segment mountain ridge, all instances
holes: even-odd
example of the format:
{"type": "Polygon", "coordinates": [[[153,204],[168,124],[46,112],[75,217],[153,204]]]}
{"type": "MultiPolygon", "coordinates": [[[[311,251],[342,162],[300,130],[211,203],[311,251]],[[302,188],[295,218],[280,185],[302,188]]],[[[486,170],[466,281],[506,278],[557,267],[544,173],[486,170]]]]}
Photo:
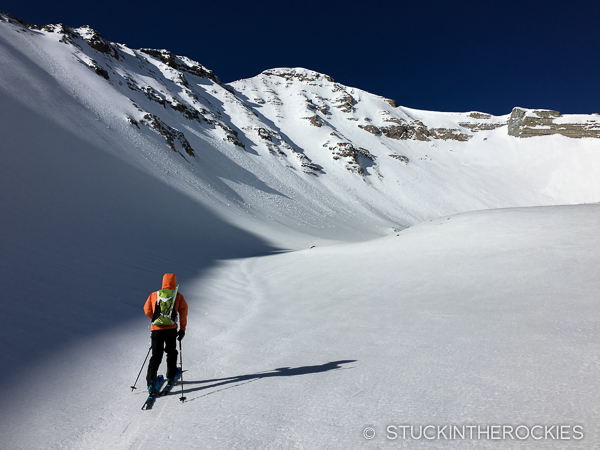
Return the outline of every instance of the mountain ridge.
{"type": "MultiPolygon", "coordinates": [[[[423,111],[399,106],[396,101],[335,82],[334,77],[304,68],[274,68],[248,79],[224,84],[215,73],[198,62],[162,49],[132,49],[125,45],[110,42],[89,26],[70,28],[61,24],[36,27],[2,14],[1,24],[17,32],[5,42],[19,42],[19,52],[29,52],[27,57],[58,83],[61,89],[123,141],[120,155],[132,161],[142,153],[159,177],[174,173],[185,174],[171,181],[191,187],[199,201],[230,212],[264,223],[264,217],[282,225],[282,231],[300,226],[304,233],[326,213],[336,220],[335,228],[359,216],[365,225],[359,232],[348,230],[350,241],[363,233],[380,235],[427,219],[477,209],[600,201],[600,188],[594,180],[595,163],[582,170],[585,161],[597,158],[595,134],[600,128],[595,115],[561,115],[554,111],[517,108],[502,117],[479,112],[455,113],[423,111]],[[276,201],[266,201],[263,192],[278,193],[276,201]],[[574,139],[579,130],[585,130],[586,138],[574,139]],[[569,138],[559,135],[563,129],[570,133],[569,138]],[[564,165],[565,156],[574,162],[564,165]],[[171,151],[174,159],[163,151],[171,151]]],[[[9,89],[12,95],[27,97],[25,84],[16,82],[9,89]]],[[[33,106],[38,99],[31,97],[28,102],[33,106]]],[[[83,130],[74,130],[87,139],[83,130]]],[[[311,229],[311,235],[322,231],[311,229]]]]}
{"type": "MultiPolygon", "coordinates": [[[[75,34],[87,42],[90,47],[97,51],[119,59],[121,54],[119,48],[130,48],[126,45],[108,41],[97,31],[88,25],[84,25],[76,28],[66,26],[62,24],[49,24],[39,27],[34,24],[30,24],[7,13],[0,12],[9,23],[16,23],[31,30],[40,30],[53,33],[63,34],[67,40],[75,34]]],[[[140,48],[139,51],[146,53],[158,58],[164,63],[175,69],[194,74],[203,77],[207,77],[220,84],[225,85],[213,72],[198,62],[184,56],[176,55],[165,49],[140,48]],[[185,62],[185,64],[178,64],[177,60],[185,62]]],[[[311,81],[322,79],[335,83],[334,77],[304,68],[282,68],[267,69],[256,76],[279,76],[288,80],[295,79],[302,81],[311,81]]],[[[563,117],[559,112],[547,109],[514,107],[507,122],[522,116],[535,117],[537,112],[541,113],[538,118],[563,117]]],[[[464,112],[473,119],[490,119],[492,115],[484,112],[474,111],[464,112]]],[[[599,137],[595,126],[591,133],[579,135],[573,132],[563,134],[569,137],[599,137]]],[[[464,127],[478,132],[477,125],[466,122],[464,127]]],[[[107,70],[99,67],[96,72],[101,76],[107,78],[107,70]]],[[[380,97],[387,101],[392,107],[398,107],[396,100],[380,97]]],[[[536,134],[530,129],[526,137],[547,135],[543,133],[536,134]]],[[[599,116],[600,114],[595,113],[590,115],[572,114],[566,115],[569,117],[578,116],[599,116]]],[[[243,80],[238,80],[227,84],[238,83],[243,80]]],[[[521,136],[513,131],[512,136],[521,136]]],[[[434,133],[433,138],[441,138],[434,133]]],[[[555,132],[562,135],[561,129],[555,132]]]]}

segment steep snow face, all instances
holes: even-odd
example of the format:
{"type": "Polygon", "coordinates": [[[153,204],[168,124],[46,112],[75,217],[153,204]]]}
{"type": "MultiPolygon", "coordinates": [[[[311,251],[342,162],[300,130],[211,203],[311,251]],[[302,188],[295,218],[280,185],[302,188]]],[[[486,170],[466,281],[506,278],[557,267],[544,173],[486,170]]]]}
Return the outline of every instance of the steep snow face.
{"type": "MultiPolygon", "coordinates": [[[[460,211],[508,206],[563,203],[596,202],[600,198],[599,184],[596,178],[600,153],[600,141],[592,138],[572,139],[556,136],[524,140],[508,135],[507,126],[511,115],[496,117],[483,113],[445,113],[420,111],[397,106],[395,101],[336,83],[331,77],[300,68],[280,68],[266,71],[254,78],[230,83],[238,95],[295,148],[301,149],[308,159],[316,166],[324,184],[333,179],[335,186],[355,191],[355,196],[361,200],[385,206],[387,212],[401,210],[398,214],[410,223],[440,214],[449,214],[460,211]]],[[[561,120],[579,123],[584,117],[570,116],[561,120]]],[[[594,116],[586,116],[587,123],[596,120],[594,116]]]]}
{"type": "Polygon", "coordinates": [[[486,208],[600,201],[598,140],[551,136],[526,140],[510,137],[506,129],[509,116],[495,117],[482,113],[437,113],[398,107],[395,101],[336,83],[332,77],[302,68],[269,69],[256,77],[224,85],[214,73],[197,62],[165,50],[133,49],[107,41],[87,25],[76,29],[50,24],[40,30],[28,28],[3,15],[0,23],[4,49],[7,62],[19,54],[20,65],[3,65],[3,87],[10,96],[59,122],[92,145],[99,139],[74,124],[84,115],[103,124],[120,144],[100,147],[170,183],[219,214],[285,247],[300,247],[316,240],[360,240],[378,236],[433,217],[486,208]],[[59,90],[81,107],[73,117],[71,111],[59,111],[37,78],[50,76],[53,91],[59,90]]]}

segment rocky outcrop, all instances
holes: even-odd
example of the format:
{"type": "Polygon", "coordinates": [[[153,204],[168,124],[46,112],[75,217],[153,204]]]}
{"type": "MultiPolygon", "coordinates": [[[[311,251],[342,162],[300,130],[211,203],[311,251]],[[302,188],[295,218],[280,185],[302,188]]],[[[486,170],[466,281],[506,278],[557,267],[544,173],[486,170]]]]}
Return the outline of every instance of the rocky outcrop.
{"type": "Polygon", "coordinates": [[[41,30],[50,33],[54,33],[62,35],[62,36],[59,40],[61,43],[74,45],[75,47],[80,48],[79,44],[76,43],[75,40],[78,36],[76,36],[72,29],[62,24],[47,24],[42,27],[41,30]]]}
{"type": "Polygon", "coordinates": [[[383,126],[378,129],[383,133],[385,137],[392,139],[398,140],[403,139],[408,139],[408,127],[403,125],[391,125],[387,126],[383,126]]]}
{"type": "Polygon", "coordinates": [[[474,122],[476,123],[468,122],[459,122],[459,126],[466,128],[473,132],[492,130],[505,126],[506,126],[506,123],[486,123],[474,122]]]}
{"type": "Polygon", "coordinates": [[[469,117],[476,119],[490,119],[491,117],[491,115],[486,113],[476,112],[471,112],[469,115],[469,117]]]}
{"type": "Polygon", "coordinates": [[[394,125],[375,127],[371,125],[363,126],[359,125],[359,127],[374,134],[377,129],[387,138],[398,140],[409,140],[428,141],[432,139],[447,140],[466,141],[470,139],[471,135],[465,133],[458,129],[438,128],[433,128],[429,129],[422,121],[405,122],[397,119],[388,119],[387,122],[391,122],[394,125]]]}
{"type": "Polygon", "coordinates": [[[105,39],[102,35],[87,25],[74,30],[84,41],[86,41],[90,47],[100,53],[102,53],[119,60],[120,56],[119,52],[114,45],[107,41],[105,39]]]}
{"type": "Polygon", "coordinates": [[[314,116],[306,118],[305,119],[309,121],[309,122],[312,126],[320,128],[323,125],[321,120],[319,116],[318,115],[314,115],[314,116]]]}
{"type": "Polygon", "coordinates": [[[145,48],[139,50],[159,60],[170,67],[181,72],[185,72],[203,78],[208,78],[217,83],[221,84],[221,81],[212,71],[207,69],[203,66],[196,62],[192,61],[187,58],[179,57],[166,50],[157,50],[145,48]]]}
{"type": "Polygon", "coordinates": [[[469,119],[470,118],[478,120],[474,122],[471,121],[467,122],[459,122],[458,124],[460,127],[469,129],[472,132],[487,131],[506,126],[506,122],[497,122],[490,121],[492,116],[490,114],[478,112],[472,112],[468,114],[469,119]]]}
{"type": "Polygon", "coordinates": [[[271,134],[264,128],[258,128],[257,130],[258,136],[262,139],[272,142],[271,134]]]}
{"type": "Polygon", "coordinates": [[[149,100],[154,101],[161,105],[161,106],[166,107],[166,101],[164,96],[156,91],[155,89],[150,86],[142,86],[141,89],[149,100]]]}
{"type": "Polygon", "coordinates": [[[597,118],[588,117],[583,122],[581,119],[570,121],[569,116],[562,116],[559,111],[547,110],[528,110],[523,108],[515,107],[511,113],[508,122],[508,134],[515,137],[523,138],[559,134],[567,137],[576,138],[583,138],[587,137],[596,138],[600,138],[600,116],[596,116],[597,118]]]}
{"type": "Polygon", "coordinates": [[[323,98],[319,98],[320,104],[316,104],[312,101],[314,100],[308,99],[306,100],[306,104],[307,108],[311,111],[319,111],[322,115],[327,115],[329,110],[329,107],[325,102],[323,98]]]}
{"type": "Polygon", "coordinates": [[[227,141],[230,142],[236,146],[243,148],[245,150],[246,148],[243,142],[241,142],[238,136],[238,132],[234,130],[229,127],[225,128],[227,133],[226,136],[227,141]]]}
{"type": "Polygon", "coordinates": [[[320,167],[313,163],[308,161],[308,160],[305,155],[301,154],[297,154],[301,161],[301,166],[303,169],[304,173],[312,174],[313,175],[317,175],[318,173],[322,173],[322,169],[320,167]]]}
{"type": "MultiPolygon", "coordinates": [[[[182,154],[179,150],[180,148],[186,152],[190,156],[195,157],[195,152],[182,132],[176,129],[171,127],[162,121],[160,118],[153,114],[145,114],[143,118],[144,119],[139,122],[156,131],[166,139],[168,145],[173,151],[182,154]]],[[[130,117],[129,122],[139,127],[130,117]]]]}
{"type": "Polygon", "coordinates": [[[185,116],[189,120],[193,120],[201,123],[201,116],[198,110],[194,109],[187,105],[182,103],[173,97],[169,104],[174,110],[179,112],[185,116]]]}
{"type": "Polygon", "coordinates": [[[359,123],[358,127],[376,136],[382,135],[381,134],[381,130],[377,127],[373,125],[369,124],[370,125],[360,125],[359,123]]]}
{"type": "Polygon", "coordinates": [[[393,154],[388,155],[391,157],[407,164],[409,163],[409,158],[405,156],[401,155],[393,154]]]}
{"type": "Polygon", "coordinates": [[[96,73],[97,74],[100,76],[101,76],[107,80],[111,79],[110,78],[107,71],[103,68],[99,66],[97,62],[94,60],[92,60],[91,63],[92,63],[92,67],[96,73]]]}
{"type": "Polygon", "coordinates": [[[471,135],[466,134],[457,129],[437,128],[432,128],[429,132],[431,137],[434,139],[448,140],[452,140],[464,142],[468,141],[471,137],[471,135]]]}
{"type": "Polygon", "coordinates": [[[333,154],[333,160],[344,160],[346,163],[346,170],[363,175],[365,172],[360,162],[360,156],[374,162],[374,158],[368,150],[361,147],[355,147],[351,142],[340,142],[333,144],[327,143],[323,146],[328,148],[333,154]]]}
{"type": "Polygon", "coordinates": [[[327,75],[312,71],[307,69],[299,68],[294,68],[292,69],[273,69],[262,72],[263,75],[270,76],[275,76],[283,78],[287,81],[291,81],[296,80],[303,82],[310,82],[323,81],[334,82],[333,78],[327,75]]]}
{"type": "Polygon", "coordinates": [[[414,140],[425,141],[429,140],[429,133],[423,123],[419,121],[409,122],[394,118],[389,118],[384,121],[393,125],[382,126],[378,127],[385,137],[397,140],[414,140]]]}
{"type": "Polygon", "coordinates": [[[339,92],[341,93],[333,102],[336,108],[340,109],[343,113],[350,113],[355,112],[354,106],[357,102],[350,93],[347,92],[345,86],[335,83],[332,92],[339,92]]]}
{"type": "MultiPolygon", "coordinates": [[[[321,167],[314,163],[303,153],[297,150],[285,140],[282,134],[275,130],[262,127],[252,128],[244,129],[244,131],[248,132],[252,130],[256,131],[261,143],[266,146],[270,154],[283,158],[283,159],[288,158],[288,155],[292,155],[296,157],[304,173],[315,175],[322,173],[321,167]]],[[[293,165],[285,164],[290,168],[295,169],[293,165]]]]}
{"type": "Polygon", "coordinates": [[[26,27],[32,30],[38,30],[40,29],[37,25],[29,23],[27,23],[24,21],[16,17],[11,14],[2,12],[0,10],[0,19],[3,19],[10,23],[16,24],[14,23],[16,23],[26,27]]]}

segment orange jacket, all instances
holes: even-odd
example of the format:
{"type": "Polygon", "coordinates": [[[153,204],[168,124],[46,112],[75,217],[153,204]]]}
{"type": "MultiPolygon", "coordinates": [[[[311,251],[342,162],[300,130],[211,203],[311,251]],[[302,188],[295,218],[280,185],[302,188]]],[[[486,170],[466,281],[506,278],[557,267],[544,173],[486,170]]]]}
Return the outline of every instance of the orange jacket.
{"type": "MultiPolygon", "coordinates": [[[[175,301],[174,310],[179,316],[179,321],[180,329],[185,331],[187,323],[188,306],[182,294],[178,292],[175,301]]],[[[157,299],[157,292],[153,292],[148,298],[144,306],[144,311],[147,317],[151,319],[153,318],[157,299]]],[[[169,289],[173,290],[177,287],[176,280],[176,276],[170,272],[164,275],[163,280],[162,289],[169,289]]],[[[166,326],[157,326],[153,324],[151,326],[151,330],[177,329],[177,324],[166,326]]]]}

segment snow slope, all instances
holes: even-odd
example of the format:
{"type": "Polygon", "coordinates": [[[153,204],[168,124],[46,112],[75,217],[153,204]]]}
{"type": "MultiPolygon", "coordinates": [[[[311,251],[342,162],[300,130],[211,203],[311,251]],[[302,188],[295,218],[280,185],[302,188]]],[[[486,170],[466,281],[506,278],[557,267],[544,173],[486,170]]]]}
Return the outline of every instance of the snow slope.
{"type": "MultiPolygon", "coordinates": [[[[159,448],[167,441],[182,448],[351,448],[386,446],[383,429],[388,424],[570,424],[584,427],[585,439],[568,443],[571,448],[591,448],[598,442],[595,371],[598,367],[597,205],[492,210],[439,218],[473,210],[600,201],[599,140],[555,136],[521,139],[506,135],[505,118],[475,119],[466,114],[409,110],[306,69],[275,69],[228,86],[202,65],[164,51],[136,50],[104,41],[93,29],[57,26],[29,29],[0,15],[0,203],[5,219],[2,226],[0,277],[8,292],[4,303],[9,321],[0,329],[2,366],[11,376],[11,391],[4,396],[0,424],[0,448],[159,448]],[[128,392],[147,350],[147,322],[140,307],[168,271],[176,272],[190,307],[189,333],[183,343],[187,402],[181,406],[175,395],[159,401],[153,413],[139,411],[144,394],[128,392]],[[473,132],[459,124],[487,122],[500,126],[473,132]],[[377,438],[367,442],[360,433],[367,424],[375,427],[377,438]],[[411,139],[388,138],[400,128],[404,126],[411,139]],[[471,135],[465,142],[447,137],[459,132],[471,135]]],[[[426,442],[434,446],[482,448],[495,442],[426,442]]],[[[560,449],[564,442],[540,441],[538,445],[560,449]]],[[[424,444],[394,442],[412,448],[424,444]]]]}
{"type": "MultiPolygon", "coordinates": [[[[304,248],[306,234],[321,239],[353,241],[385,235],[392,231],[433,217],[478,209],[600,201],[598,140],[551,136],[520,140],[507,134],[507,118],[475,113],[438,113],[395,107],[390,100],[334,82],[330,77],[304,69],[272,69],[252,79],[225,85],[203,65],[164,50],[133,50],[124,45],[109,43],[88,26],[75,29],[53,24],[37,30],[2,21],[3,89],[20,103],[57,121],[91,144],[178,186],[187,194],[250,231],[265,235],[283,247],[304,248]],[[99,135],[90,134],[84,118],[98,122],[99,135]],[[55,94],[72,103],[69,111],[61,110],[55,94]]],[[[594,120],[592,116],[575,117],[577,121],[594,120]]]]}
{"type": "MultiPolygon", "coordinates": [[[[188,336],[184,340],[185,404],[178,402],[179,391],[158,401],[153,412],[139,410],[145,395],[126,390],[144,353],[146,340],[137,322],[69,349],[46,367],[62,374],[50,384],[59,392],[42,399],[31,391],[3,419],[3,441],[8,448],[56,447],[77,448],[162,448],[166,444],[184,448],[386,448],[390,445],[406,448],[593,448],[597,445],[600,391],[597,381],[600,321],[598,268],[600,250],[598,205],[484,211],[433,220],[388,237],[361,243],[321,247],[290,253],[222,262],[202,279],[185,286],[204,301],[193,304],[188,336]],[[584,439],[548,440],[388,440],[384,429],[390,425],[432,425],[581,426],[584,439]],[[370,442],[361,437],[365,426],[372,426],[378,434],[370,442]],[[61,373],[60,363],[69,364],[69,373],[61,373]]],[[[38,374],[29,383],[42,386],[47,375],[38,374]]]]}

